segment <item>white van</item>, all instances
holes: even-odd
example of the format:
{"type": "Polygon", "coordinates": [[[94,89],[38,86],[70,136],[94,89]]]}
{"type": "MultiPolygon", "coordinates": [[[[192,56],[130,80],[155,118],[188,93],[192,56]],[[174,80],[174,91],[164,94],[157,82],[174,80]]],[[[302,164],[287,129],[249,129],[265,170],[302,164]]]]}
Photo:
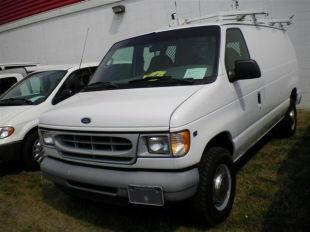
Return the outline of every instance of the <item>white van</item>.
{"type": "Polygon", "coordinates": [[[116,43],[103,59],[88,87],[82,92],[67,100],[60,106],[40,117],[39,130],[44,149],[44,157],[41,164],[42,173],[57,185],[73,194],[84,193],[89,197],[90,193],[127,198],[132,204],[140,204],[162,206],[165,202],[190,200],[198,215],[211,225],[221,222],[228,216],[234,201],[235,189],[234,163],[254,144],[275,126],[279,123],[281,132],[286,135],[293,135],[296,129],[296,104],[301,100],[297,86],[298,78],[295,51],[286,32],[279,22],[280,27],[274,24],[248,20],[247,16],[255,18],[257,13],[247,13],[237,12],[234,19],[197,24],[185,25],[132,38],[116,43]]]}
{"type": "Polygon", "coordinates": [[[38,137],[38,119],[41,114],[49,110],[55,105],[78,92],[88,84],[90,77],[96,69],[95,63],[93,65],[84,65],[80,70],[78,66],[68,68],[61,67],[45,69],[31,74],[11,88],[0,97],[0,163],[14,163],[22,161],[28,170],[35,170],[39,168],[38,162],[40,158],[38,155],[42,149],[38,137]]]}

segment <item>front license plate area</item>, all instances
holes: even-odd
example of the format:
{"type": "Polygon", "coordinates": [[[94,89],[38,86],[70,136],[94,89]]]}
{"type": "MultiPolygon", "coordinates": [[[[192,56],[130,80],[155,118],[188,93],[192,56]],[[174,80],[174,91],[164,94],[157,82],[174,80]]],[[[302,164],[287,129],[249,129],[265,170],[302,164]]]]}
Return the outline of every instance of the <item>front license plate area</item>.
{"type": "Polygon", "coordinates": [[[129,202],[133,204],[147,205],[158,206],[163,206],[164,204],[164,200],[163,191],[161,187],[154,187],[136,186],[129,186],[128,189],[129,202]]]}

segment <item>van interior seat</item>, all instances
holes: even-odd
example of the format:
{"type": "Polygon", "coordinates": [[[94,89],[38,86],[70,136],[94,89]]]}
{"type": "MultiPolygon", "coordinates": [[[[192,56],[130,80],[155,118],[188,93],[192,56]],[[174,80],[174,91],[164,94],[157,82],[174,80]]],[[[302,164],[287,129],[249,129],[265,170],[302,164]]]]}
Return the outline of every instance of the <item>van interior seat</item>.
{"type": "Polygon", "coordinates": [[[173,62],[169,56],[165,54],[160,54],[160,55],[153,57],[150,63],[150,64],[149,68],[147,72],[157,71],[163,69],[164,69],[168,67],[173,65],[173,62]]]}

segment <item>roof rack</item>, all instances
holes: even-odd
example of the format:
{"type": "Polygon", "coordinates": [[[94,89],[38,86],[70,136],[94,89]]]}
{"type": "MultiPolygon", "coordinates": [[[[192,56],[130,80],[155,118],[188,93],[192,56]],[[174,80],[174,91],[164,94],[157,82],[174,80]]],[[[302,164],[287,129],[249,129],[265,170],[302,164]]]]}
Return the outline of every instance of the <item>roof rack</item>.
{"type": "Polygon", "coordinates": [[[185,23],[190,23],[203,20],[214,20],[219,21],[228,20],[239,21],[243,21],[248,17],[250,16],[253,21],[256,22],[258,21],[257,18],[259,15],[267,17],[269,15],[267,11],[265,10],[236,10],[234,11],[226,11],[220,12],[217,14],[203,16],[201,17],[188,20],[185,21],[185,23]]]}
{"type": "Polygon", "coordinates": [[[263,25],[274,26],[278,25],[280,29],[284,29],[284,25],[288,25],[287,26],[292,24],[292,17],[289,18],[289,20],[276,20],[268,19],[269,14],[266,10],[262,9],[258,10],[242,10],[226,11],[220,12],[217,14],[208,15],[192,19],[186,20],[185,20],[183,24],[188,24],[204,20],[215,21],[225,21],[246,22],[250,22],[256,25],[263,25]],[[258,16],[262,16],[264,18],[262,18],[258,16]]]}
{"type": "Polygon", "coordinates": [[[283,19],[280,19],[276,20],[269,20],[265,22],[271,26],[273,26],[280,25],[278,26],[282,29],[284,29],[284,25],[288,26],[292,24],[292,23],[291,19],[287,20],[283,19]]]}

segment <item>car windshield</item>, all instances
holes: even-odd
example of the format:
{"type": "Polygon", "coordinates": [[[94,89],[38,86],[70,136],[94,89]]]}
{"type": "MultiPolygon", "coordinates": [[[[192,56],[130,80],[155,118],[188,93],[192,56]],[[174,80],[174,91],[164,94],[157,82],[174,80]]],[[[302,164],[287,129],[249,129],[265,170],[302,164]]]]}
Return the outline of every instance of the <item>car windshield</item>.
{"type": "Polygon", "coordinates": [[[0,106],[26,105],[37,105],[45,101],[57,86],[60,82],[67,72],[62,70],[61,71],[57,70],[58,71],[46,71],[35,73],[30,75],[22,81],[11,88],[5,94],[1,96],[0,101],[0,106]]]}
{"type": "Polygon", "coordinates": [[[132,88],[161,87],[169,86],[203,84],[215,81],[217,73],[219,52],[220,34],[220,30],[218,26],[206,26],[175,30],[149,34],[122,41],[114,45],[103,59],[94,76],[89,84],[83,91],[96,91],[109,89],[132,88]]]}

